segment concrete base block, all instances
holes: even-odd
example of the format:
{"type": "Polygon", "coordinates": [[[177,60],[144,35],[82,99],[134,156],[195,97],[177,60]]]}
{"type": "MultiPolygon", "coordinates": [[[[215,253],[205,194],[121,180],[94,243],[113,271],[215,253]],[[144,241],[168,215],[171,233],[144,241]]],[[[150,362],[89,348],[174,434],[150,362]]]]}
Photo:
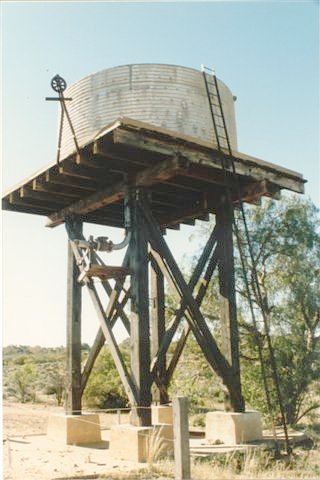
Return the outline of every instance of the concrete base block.
{"type": "Polygon", "coordinates": [[[211,443],[223,443],[229,445],[243,444],[248,442],[262,439],[262,430],[261,415],[259,412],[251,411],[243,413],[225,412],[216,411],[207,413],[206,418],[206,440],[211,443]]]}
{"type": "Polygon", "coordinates": [[[152,423],[153,425],[164,424],[173,424],[172,406],[153,405],[152,408],[152,423]]]}
{"type": "Polygon", "coordinates": [[[110,455],[115,458],[137,462],[146,462],[148,455],[148,449],[149,437],[151,436],[153,428],[151,427],[138,427],[128,424],[119,425],[111,426],[110,433],[110,455]]]}
{"type": "Polygon", "coordinates": [[[157,456],[163,452],[167,453],[173,450],[173,429],[172,425],[161,425],[146,427],[139,427],[127,424],[112,426],[110,432],[110,455],[114,458],[144,463],[151,459],[156,462],[157,456]]]}
{"type": "Polygon", "coordinates": [[[99,414],[93,414],[71,415],[58,414],[49,416],[47,435],[50,439],[60,441],[67,444],[87,444],[101,442],[101,436],[99,414]]]}

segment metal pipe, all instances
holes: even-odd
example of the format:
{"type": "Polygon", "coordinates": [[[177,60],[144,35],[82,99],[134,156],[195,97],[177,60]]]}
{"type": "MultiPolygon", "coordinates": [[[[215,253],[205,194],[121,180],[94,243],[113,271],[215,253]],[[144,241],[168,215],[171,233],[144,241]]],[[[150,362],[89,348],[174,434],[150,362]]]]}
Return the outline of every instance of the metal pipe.
{"type": "Polygon", "coordinates": [[[85,249],[92,249],[98,251],[104,251],[111,252],[115,250],[120,250],[128,246],[131,238],[131,231],[128,231],[124,239],[119,243],[115,244],[110,240],[106,237],[98,237],[95,239],[91,236],[88,241],[84,240],[80,240],[78,239],[74,240],[75,244],[80,248],[85,249]]]}

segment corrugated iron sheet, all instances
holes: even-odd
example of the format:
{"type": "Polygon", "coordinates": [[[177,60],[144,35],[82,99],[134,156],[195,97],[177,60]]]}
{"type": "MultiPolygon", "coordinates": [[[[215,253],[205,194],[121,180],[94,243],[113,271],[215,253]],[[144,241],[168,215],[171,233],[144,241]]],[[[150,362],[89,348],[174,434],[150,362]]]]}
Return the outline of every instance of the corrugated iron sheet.
{"type": "MultiPolygon", "coordinates": [[[[64,95],[73,99],[68,105],[68,109],[76,134],[78,143],[82,145],[92,140],[100,130],[120,117],[124,116],[177,132],[215,143],[214,134],[207,96],[201,72],[190,68],[171,65],[157,64],[135,64],[116,67],[99,72],[84,78],[67,88],[64,95]]],[[[219,80],[219,87],[232,148],[237,150],[236,126],[233,95],[226,85],[219,80]]],[[[63,158],[75,150],[74,142],[67,122],[65,122],[63,131],[61,157],[63,158]]]]}

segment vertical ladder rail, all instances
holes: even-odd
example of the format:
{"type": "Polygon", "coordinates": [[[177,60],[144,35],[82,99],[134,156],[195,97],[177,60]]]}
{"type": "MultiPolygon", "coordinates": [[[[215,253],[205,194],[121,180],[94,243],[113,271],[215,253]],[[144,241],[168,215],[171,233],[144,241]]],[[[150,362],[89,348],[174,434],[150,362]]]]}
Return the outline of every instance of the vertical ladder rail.
{"type": "MultiPolygon", "coordinates": [[[[209,102],[210,110],[217,142],[217,146],[220,153],[224,154],[221,144],[221,139],[225,140],[228,154],[230,160],[236,188],[247,243],[253,271],[254,289],[260,305],[269,354],[270,361],[273,380],[279,405],[285,437],[285,441],[287,453],[290,454],[292,450],[290,445],[281,392],[275,357],[270,335],[268,318],[263,305],[261,290],[258,278],[250,236],[243,204],[241,197],[240,186],[235,167],[230,140],[226,123],[217,78],[213,69],[201,65],[205,86],[209,102]],[[222,125],[217,125],[216,117],[222,118],[222,125]],[[219,135],[218,126],[223,129],[225,135],[219,135]],[[220,114],[215,115],[214,106],[219,109],[220,114]],[[210,92],[209,85],[212,85],[215,93],[210,92]],[[209,74],[213,77],[213,82],[208,81],[209,74]],[[218,103],[212,102],[212,98],[216,99],[218,103]]],[[[241,244],[238,226],[234,218],[234,228],[237,241],[248,298],[251,315],[255,330],[257,333],[256,337],[259,353],[259,358],[261,365],[261,370],[269,413],[272,417],[271,398],[266,376],[266,372],[264,366],[262,352],[262,347],[259,336],[257,326],[257,321],[255,317],[249,284],[246,271],[243,252],[241,244]]],[[[226,187],[228,201],[232,203],[232,199],[230,187],[226,187]]],[[[277,451],[279,449],[273,420],[273,432],[277,451]]],[[[225,158],[226,157],[222,156],[222,165],[225,175],[227,174],[225,158]]]]}
{"type": "Polygon", "coordinates": [[[217,78],[213,70],[206,67],[202,65],[201,67],[205,85],[206,91],[209,101],[210,112],[212,120],[218,148],[219,151],[227,150],[228,155],[232,156],[232,151],[230,139],[223,110],[222,100],[220,94],[217,78]],[[213,81],[208,80],[208,75],[212,75],[213,81]],[[217,122],[217,118],[221,120],[222,124],[217,122]],[[214,108],[218,109],[218,113],[215,112],[214,108]],[[219,130],[221,129],[222,131],[222,136],[219,130]]]}

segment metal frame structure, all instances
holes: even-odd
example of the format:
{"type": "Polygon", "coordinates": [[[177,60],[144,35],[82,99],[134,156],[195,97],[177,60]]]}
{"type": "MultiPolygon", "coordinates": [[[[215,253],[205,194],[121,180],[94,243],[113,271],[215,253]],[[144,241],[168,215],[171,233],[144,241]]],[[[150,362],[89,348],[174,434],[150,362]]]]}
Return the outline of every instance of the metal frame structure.
{"type": "MultiPolygon", "coordinates": [[[[234,210],[239,200],[239,192],[234,192],[231,172],[221,170],[220,152],[205,142],[180,135],[129,119],[121,119],[104,131],[92,142],[59,163],[49,166],[23,182],[5,195],[3,201],[3,209],[49,216],[47,227],[53,227],[65,223],[68,235],[67,368],[68,381],[66,411],[71,414],[81,414],[81,398],[96,359],[106,340],[133,410],[132,423],[136,425],[149,425],[151,421],[149,407],[153,401],[168,403],[168,387],[190,332],[193,334],[211,368],[219,375],[229,394],[231,410],[244,411],[239,364],[239,346],[236,309],[232,229],[234,210]],[[178,228],[181,223],[194,224],[196,219],[208,220],[210,212],[216,215],[216,223],[188,283],[184,278],[165,240],[165,228],[178,228]],[[91,251],[88,269],[88,251],[80,246],[88,244],[82,233],[83,222],[130,228],[130,241],[121,267],[111,267],[105,264],[95,250],[91,251]],[[81,370],[81,297],[83,287],[87,289],[95,308],[100,326],[85,365],[81,370]],[[216,270],[219,280],[220,318],[222,341],[219,347],[201,311],[201,305],[216,270]],[[124,361],[113,332],[113,325],[120,318],[131,338],[131,353],[130,366],[124,361]],[[180,305],[167,324],[165,320],[164,281],[180,305]],[[105,307],[94,282],[94,277],[99,277],[103,288],[110,299],[105,307]],[[167,353],[176,334],[178,338],[170,362],[167,353]],[[225,195],[226,185],[234,202],[230,204],[225,195]],[[127,315],[125,305],[130,298],[131,314],[127,315]],[[184,317],[186,322],[181,332],[179,328],[184,317]],[[124,282],[130,277],[130,287],[124,282]]],[[[262,196],[278,197],[282,188],[303,193],[304,180],[299,174],[234,151],[233,158],[237,168],[238,187],[242,201],[258,203],[262,196]]]]}

